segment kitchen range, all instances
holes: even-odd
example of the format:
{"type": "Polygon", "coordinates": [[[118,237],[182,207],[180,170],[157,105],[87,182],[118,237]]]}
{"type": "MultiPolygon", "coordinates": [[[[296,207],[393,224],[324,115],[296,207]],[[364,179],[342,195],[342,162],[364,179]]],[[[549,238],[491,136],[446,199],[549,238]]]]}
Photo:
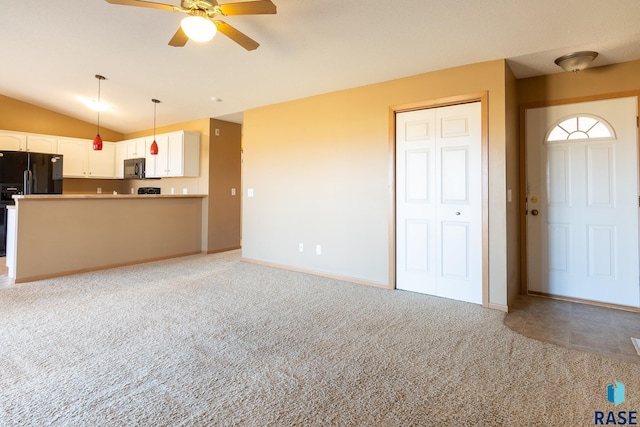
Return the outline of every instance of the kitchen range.
{"type": "Polygon", "coordinates": [[[18,151],[0,151],[0,256],[6,256],[7,206],[15,204],[13,195],[50,194],[62,194],[63,184],[63,155],[18,151]]]}

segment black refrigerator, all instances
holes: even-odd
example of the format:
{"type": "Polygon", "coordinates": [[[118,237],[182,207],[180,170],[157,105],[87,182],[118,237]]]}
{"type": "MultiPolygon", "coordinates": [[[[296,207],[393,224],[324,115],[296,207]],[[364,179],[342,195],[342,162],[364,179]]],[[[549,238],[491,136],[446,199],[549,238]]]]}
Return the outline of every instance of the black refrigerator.
{"type": "Polygon", "coordinates": [[[25,194],[62,194],[63,180],[63,155],[15,151],[0,151],[0,218],[1,222],[0,227],[0,256],[6,256],[6,221],[7,215],[6,206],[16,204],[11,196],[25,194]]]}

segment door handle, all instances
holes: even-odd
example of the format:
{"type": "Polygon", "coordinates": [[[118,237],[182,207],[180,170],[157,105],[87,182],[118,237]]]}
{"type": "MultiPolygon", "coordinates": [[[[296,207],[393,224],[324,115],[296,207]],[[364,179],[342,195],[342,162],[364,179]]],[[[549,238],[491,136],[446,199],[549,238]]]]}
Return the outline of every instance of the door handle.
{"type": "Polygon", "coordinates": [[[531,212],[531,213],[533,216],[537,216],[539,213],[540,212],[536,209],[533,209],[531,212]]]}

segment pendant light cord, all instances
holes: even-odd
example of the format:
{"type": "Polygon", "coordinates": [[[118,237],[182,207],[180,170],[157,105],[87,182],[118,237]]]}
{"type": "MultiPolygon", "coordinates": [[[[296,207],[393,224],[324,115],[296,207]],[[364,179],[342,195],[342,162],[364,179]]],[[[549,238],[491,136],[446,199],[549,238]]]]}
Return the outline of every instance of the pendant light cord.
{"type": "Polygon", "coordinates": [[[99,85],[98,94],[98,106],[97,127],[97,134],[99,134],[100,126],[100,110],[101,106],[100,102],[101,86],[101,80],[98,76],[99,85]]]}
{"type": "Polygon", "coordinates": [[[98,99],[97,110],[98,114],[97,125],[97,133],[99,136],[100,126],[100,109],[102,108],[101,101],[101,81],[106,79],[104,76],[100,75],[95,75],[95,78],[98,79],[99,84],[98,89],[98,99]]]}
{"type": "Polygon", "coordinates": [[[154,101],[154,142],[156,139],[156,118],[157,102],[154,101]]]}
{"type": "Polygon", "coordinates": [[[154,142],[156,138],[156,126],[157,108],[157,104],[161,102],[160,100],[156,99],[152,99],[152,101],[154,104],[154,121],[153,130],[154,142]]]}

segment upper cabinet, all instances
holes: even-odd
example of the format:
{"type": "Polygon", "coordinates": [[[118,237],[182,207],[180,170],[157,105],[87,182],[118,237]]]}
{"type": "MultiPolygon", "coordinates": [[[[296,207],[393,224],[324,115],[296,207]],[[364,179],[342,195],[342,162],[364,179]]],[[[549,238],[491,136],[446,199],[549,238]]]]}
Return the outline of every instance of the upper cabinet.
{"type": "Polygon", "coordinates": [[[99,151],[93,151],[93,142],[89,140],[73,138],[58,138],[58,154],[63,154],[63,176],[66,178],[115,178],[115,160],[116,144],[108,142],[103,142],[103,149],[99,151]]]}
{"type": "Polygon", "coordinates": [[[98,151],[93,150],[93,143],[91,140],[87,148],[88,152],[88,178],[115,178],[115,162],[116,144],[109,142],[103,142],[103,146],[102,150],[98,151]]]}
{"type": "Polygon", "coordinates": [[[146,176],[150,178],[173,177],[198,177],[200,173],[200,134],[195,132],[179,131],[156,135],[156,141],[158,145],[158,155],[150,155],[150,147],[154,137],[143,137],[116,143],[104,142],[102,151],[93,151],[92,140],[85,139],[4,131],[0,131],[0,150],[25,151],[59,154],[63,155],[63,177],[68,178],[92,178],[111,179],[124,177],[124,160],[131,158],[146,158],[146,176]]]}
{"type": "MultiPolygon", "coordinates": [[[[174,177],[195,177],[199,176],[200,150],[200,133],[184,131],[177,131],[164,134],[156,135],[156,142],[158,146],[158,155],[145,154],[146,160],[145,176],[149,178],[174,177]]],[[[146,146],[149,148],[153,138],[147,138],[147,142],[146,146]]]]}
{"type": "Polygon", "coordinates": [[[2,131],[0,134],[0,150],[25,151],[56,154],[57,152],[57,137],[53,136],[33,134],[25,134],[6,131],[2,131]]]}
{"type": "Polygon", "coordinates": [[[145,138],[138,138],[118,143],[123,144],[127,147],[126,153],[127,152],[126,159],[137,158],[144,158],[147,154],[146,146],[146,142],[145,138]]]}
{"type": "Polygon", "coordinates": [[[17,134],[6,132],[2,132],[0,135],[0,149],[3,150],[22,151],[20,150],[26,149],[26,135],[22,134],[17,134]]]}
{"type": "Polygon", "coordinates": [[[127,153],[128,145],[125,143],[117,143],[115,150],[115,178],[120,178],[120,179],[124,178],[124,160],[128,158],[127,153]]]}
{"type": "Polygon", "coordinates": [[[44,135],[27,135],[26,148],[27,151],[41,153],[60,154],[57,151],[57,137],[48,136],[44,135]]]}

